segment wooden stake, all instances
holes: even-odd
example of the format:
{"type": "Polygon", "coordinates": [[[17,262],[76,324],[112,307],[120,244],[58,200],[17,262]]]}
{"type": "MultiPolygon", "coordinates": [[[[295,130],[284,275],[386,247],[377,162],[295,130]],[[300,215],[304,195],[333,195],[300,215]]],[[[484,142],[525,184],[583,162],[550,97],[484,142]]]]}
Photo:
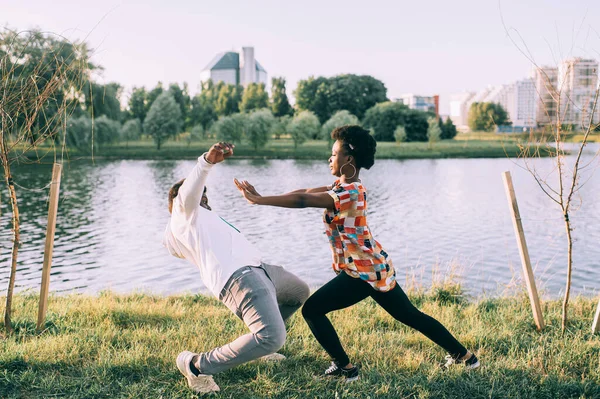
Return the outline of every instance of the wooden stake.
{"type": "Polygon", "coordinates": [[[592,333],[595,333],[593,334],[600,332],[600,300],[599,300],[596,313],[594,319],[592,327],[592,333]]]}
{"type": "Polygon", "coordinates": [[[48,215],[48,222],[46,236],[41,287],[37,326],[38,332],[42,330],[45,324],[45,318],[46,314],[49,289],[50,271],[51,269],[55,232],[59,194],[62,166],[61,164],[55,163],[53,166],[48,215]]]}
{"type": "Polygon", "coordinates": [[[521,219],[511,176],[510,171],[503,172],[503,177],[515,232],[525,279],[535,322],[538,330],[542,330],[545,326],[542,312],[533,274],[521,219]]]}

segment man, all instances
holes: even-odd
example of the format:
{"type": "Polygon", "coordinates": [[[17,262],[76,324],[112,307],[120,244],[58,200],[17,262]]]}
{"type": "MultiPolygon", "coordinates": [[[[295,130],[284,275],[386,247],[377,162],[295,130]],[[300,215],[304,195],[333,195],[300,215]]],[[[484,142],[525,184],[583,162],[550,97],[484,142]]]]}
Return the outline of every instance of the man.
{"type": "Polygon", "coordinates": [[[205,185],[208,174],[214,165],[233,155],[234,145],[222,142],[212,146],[208,152],[202,155],[188,177],[175,184],[169,191],[169,209],[171,217],[166,229],[163,242],[173,256],[186,259],[199,268],[202,281],[208,289],[248,326],[250,332],[223,346],[204,353],[182,352],[178,355],[176,362],[179,369],[195,392],[206,393],[220,390],[211,376],[240,364],[264,357],[270,360],[280,360],[285,357],[275,352],[283,346],[286,337],[285,322],[309,297],[309,287],[296,276],[279,266],[268,265],[261,262],[261,254],[236,228],[212,211],[208,203],[207,191],[205,185]]]}

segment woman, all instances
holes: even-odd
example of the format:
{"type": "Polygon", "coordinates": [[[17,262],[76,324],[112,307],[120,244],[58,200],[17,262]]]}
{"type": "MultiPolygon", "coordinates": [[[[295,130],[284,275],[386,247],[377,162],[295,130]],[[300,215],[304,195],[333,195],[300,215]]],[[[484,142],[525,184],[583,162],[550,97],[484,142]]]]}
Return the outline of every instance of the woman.
{"type": "Polygon", "coordinates": [[[251,184],[234,180],[237,186],[248,201],[253,204],[293,208],[316,207],[325,209],[324,222],[333,254],[333,268],[337,276],[319,289],[306,301],[302,313],[316,339],[332,358],[332,365],[325,371],[325,375],[342,377],[348,382],[358,379],[359,369],[351,362],[343,348],[336,332],[326,315],[332,311],[349,307],[368,297],[372,298],[397,320],[419,331],[448,352],[444,367],[463,362],[467,368],[479,367],[478,359],[454,338],[440,322],[416,309],[396,281],[396,274],[390,258],[379,243],[373,239],[366,220],[367,204],[367,192],[359,178],[361,168],[369,169],[374,163],[376,143],[367,130],[355,125],[350,125],[334,129],[331,135],[335,141],[329,163],[332,174],[339,178],[331,186],[297,191],[277,196],[260,196],[251,184]]]}

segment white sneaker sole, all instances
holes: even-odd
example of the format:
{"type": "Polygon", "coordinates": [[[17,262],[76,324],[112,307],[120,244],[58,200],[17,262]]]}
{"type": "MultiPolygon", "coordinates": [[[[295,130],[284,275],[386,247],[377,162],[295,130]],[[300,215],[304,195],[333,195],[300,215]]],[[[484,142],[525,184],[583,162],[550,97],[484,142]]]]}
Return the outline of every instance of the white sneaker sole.
{"type": "Polygon", "coordinates": [[[471,365],[467,365],[466,368],[469,370],[475,369],[479,367],[480,367],[480,363],[478,360],[477,362],[471,365]]]}
{"type": "Polygon", "coordinates": [[[195,354],[189,351],[183,351],[177,356],[176,363],[179,370],[186,379],[190,388],[197,393],[208,393],[220,391],[220,388],[215,382],[212,375],[206,375],[202,374],[195,376],[191,371],[189,367],[191,360],[195,354]]]}

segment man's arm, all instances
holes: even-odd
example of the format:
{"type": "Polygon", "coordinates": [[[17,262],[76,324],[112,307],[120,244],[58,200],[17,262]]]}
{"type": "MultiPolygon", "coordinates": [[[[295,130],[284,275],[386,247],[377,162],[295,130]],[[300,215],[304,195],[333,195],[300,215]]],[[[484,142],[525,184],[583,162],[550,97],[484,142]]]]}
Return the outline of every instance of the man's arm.
{"type": "Polygon", "coordinates": [[[189,174],[180,188],[177,195],[183,203],[184,209],[186,214],[190,214],[198,208],[201,200],[208,175],[214,165],[208,162],[205,157],[206,153],[198,158],[198,161],[194,168],[189,174]]]}
{"type": "Polygon", "coordinates": [[[209,172],[214,165],[233,155],[233,151],[234,145],[222,142],[212,146],[207,153],[198,158],[198,162],[194,168],[190,173],[180,188],[177,196],[184,205],[185,213],[189,214],[198,208],[201,200],[208,175],[209,172]]]}

